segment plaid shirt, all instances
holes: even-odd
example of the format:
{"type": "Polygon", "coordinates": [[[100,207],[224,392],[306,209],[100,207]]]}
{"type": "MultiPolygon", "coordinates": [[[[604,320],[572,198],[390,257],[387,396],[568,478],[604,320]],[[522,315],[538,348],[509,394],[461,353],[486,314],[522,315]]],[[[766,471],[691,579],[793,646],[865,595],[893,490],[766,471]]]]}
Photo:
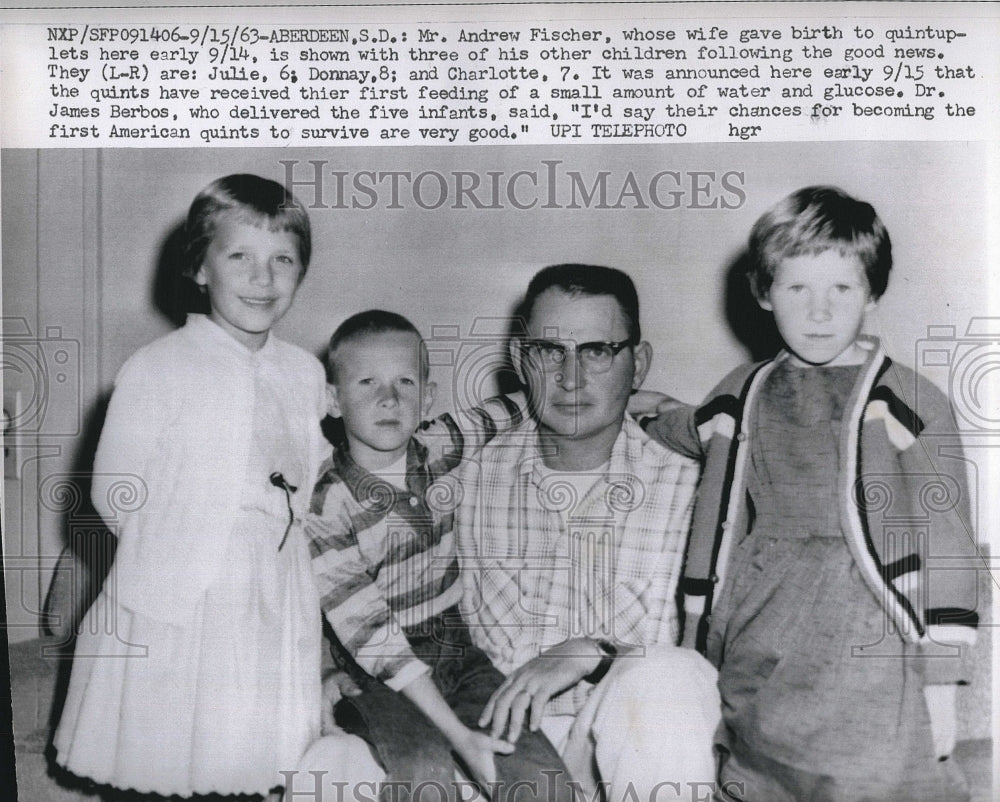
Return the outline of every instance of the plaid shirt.
{"type": "Polygon", "coordinates": [[[339,639],[361,668],[398,691],[428,668],[411,650],[404,629],[415,627],[459,602],[461,596],[453,531],[455,484],[446,477],[465,457],[489,442],[499,430],[522,421],[523,395],[490,399],[478,408],[461,412],[458,422],[448,414],[423,425],[408,446],[405,477],[398,477],[405,489],[360,467],[344,449],[338,449],[322,464],[304,525],[323,612],[339,639]]]}
{"type": "MultiPolygon", "coordinates": [[[[464,589],[462,610],[476,644],[486,652],[501,671],[509,673],[537,656],[540,652],[572,637],[587,637],[614,642],[620,649],[677,642],[679,632],[676,594],[699,469],[698,463],[653,443],[631,418],[626,417],[608,463],[596,474],[594,484],[578,500],[574,486],[543,466],[534,422],[530,421],[497,437],[474,461],[466,461],[458,473],[463,496],[456,518],[459,557],[464,589]]],[[[577,713],[593,686],[583,682],[549,702],[548,714],[577,713]]]]}

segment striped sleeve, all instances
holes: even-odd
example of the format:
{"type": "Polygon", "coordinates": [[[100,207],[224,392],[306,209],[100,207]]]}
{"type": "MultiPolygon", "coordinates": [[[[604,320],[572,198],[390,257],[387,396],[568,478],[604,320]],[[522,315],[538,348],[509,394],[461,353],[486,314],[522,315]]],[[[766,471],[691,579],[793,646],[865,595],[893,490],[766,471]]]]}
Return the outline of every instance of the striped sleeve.
{"type": "Polygon", "coordinates": [[[643,428],[651,437],[671,449],[692,459],[705,460],[709,442],[715,433],[730,437],[741,414],[741,402],[739,397],[748,379],[763,363],[740,365],[728,373],[708,394],[699,406],[682,404],[658,416],[643,428]]]}
{"type": "Polygon", "coordinates": [[[363,555],[351,509],[357,506],[343,482],[333,481],[314,496],[312,508],[304,523],[310,545],[311,561],[323,614],[344,646],[362,669],[393,687],[402,687],[428,668],[413,653],[400,626],[394,619],[387,602],[374,577],[375,572],[363,555]]]}
{"type": "MultiPolygon", "coordinates": [[[[918,377],[919,395],[911,412],[903,403],[888,404],[892,419],[914,439],[898,457],[910,480],[910,491],[920,513],[927,516],[929,538],[926,570],[922,574],[927,586],[919,597],[925,604],[923,613],[927,628],[927,650],[933,654],[941,654],[940,645],[957,648],[955,655],[965,654],[976,641],[980,609],[984,604],[979,598],[979,574],[988,567],[980,551],[973,522],[967,464],[951,407],[945,396],[922,377],[918,377]]],[[[971,673],[968,659],[928,659],[924,678],[929,683],[965,683],[971,673]]]]}
{"type": "Polygon", "coordinates": [[[454,415],[446,413],[431,421],[423,422],[415,437],[428,451],[427,463],[433,475],[439,476],[452,470],[465,458],[471,457],[498,435],[519,425],[525,418],[527,410],[527,399],[522,392],[497,396],[484,400],[479,406],[457,411],[454,415]]]}
{"type": "Polygon", "coordinates": [[[643,427],[650,437],[674,451],[694,459],[700,459],[704,456],[703,445],[699,437],[696,421],[696,407],[684,404],[658,415],[643,427]]]}

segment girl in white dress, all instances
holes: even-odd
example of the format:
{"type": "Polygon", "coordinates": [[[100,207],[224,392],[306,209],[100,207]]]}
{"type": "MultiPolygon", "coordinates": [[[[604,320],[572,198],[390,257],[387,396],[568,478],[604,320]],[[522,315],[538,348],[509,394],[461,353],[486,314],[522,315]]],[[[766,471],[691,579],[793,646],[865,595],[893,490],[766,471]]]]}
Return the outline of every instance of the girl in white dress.
{"type": "Polygon", "coordinates": [[[195,198],[187,218],[187,273],[209,296],[209,315],[189,315],[184,327],[138,350],[120,370],[95,459],[92,501],[119,541],[115,561],[101,594],[87,613],[78,638],[66,703],[54,739],[58,763],[73,773],[118,788],[163,795],[264,794],[281,785],[319,729],[320,617],[305,540],[299,527],[323,448],[319,424],[325,406],[322,365],[307,352],[278,340],[269,330],[288,311],[309,262],[311,242],[308,216],[280,184],[252,175],[231,175],[213,182],[195,198]]]}

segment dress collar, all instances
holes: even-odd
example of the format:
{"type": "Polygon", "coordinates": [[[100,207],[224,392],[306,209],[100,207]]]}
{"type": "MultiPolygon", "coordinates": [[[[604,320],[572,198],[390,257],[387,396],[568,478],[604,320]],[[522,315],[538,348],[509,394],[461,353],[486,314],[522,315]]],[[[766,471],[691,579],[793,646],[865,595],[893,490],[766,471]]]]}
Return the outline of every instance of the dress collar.
{"type": "Polygon", "coordinates": [[[261,348],[255,351],[248,348],[238,341],[221,327],[204,314],[196,313],[189,313],[186,320],[185,329],[191,332],[197,339],[207,342],[214,348],[220,349],[236,358],[250,362],[269,362],[274,360],[276,348],[274,336],[269,332],[264,344],[261,348]]]}

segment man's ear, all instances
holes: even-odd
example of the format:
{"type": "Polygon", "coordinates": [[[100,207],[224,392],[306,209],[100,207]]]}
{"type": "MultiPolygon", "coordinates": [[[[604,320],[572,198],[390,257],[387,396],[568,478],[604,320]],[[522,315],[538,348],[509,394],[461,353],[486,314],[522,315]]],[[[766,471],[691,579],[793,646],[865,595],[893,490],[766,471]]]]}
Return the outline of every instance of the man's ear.
{"type": "Polygon", "coordinates": [[[634,355],[634,373],[632,383],[632,389],[637,390],[641,387],[649,370],[651,363],[653,354],[651,345],[647,341],[642,341],[634,347],[633,351],[634,355]]]}
{"type": "Polygon", "coordinates": [[[526,377],[523,364],[524,355],[523,342],[517,338],[511,338],[508,344],[510,358],[515,372],[522,385],[527,386],[526,377]]]}
{"type": "Polygon", "coordinates": [[[326,391],[327,413],[333,417],[342,417],[340,409],[336,385],[327,382],[326,387],[326,391]]]}
{"type": "Polygon", "coordinates": [[[422,418],[426,418],[429,414],[436,395],[436,382],[426,380],[423,384],[423,388],[421,406],[421,414],[422,418]]]}

